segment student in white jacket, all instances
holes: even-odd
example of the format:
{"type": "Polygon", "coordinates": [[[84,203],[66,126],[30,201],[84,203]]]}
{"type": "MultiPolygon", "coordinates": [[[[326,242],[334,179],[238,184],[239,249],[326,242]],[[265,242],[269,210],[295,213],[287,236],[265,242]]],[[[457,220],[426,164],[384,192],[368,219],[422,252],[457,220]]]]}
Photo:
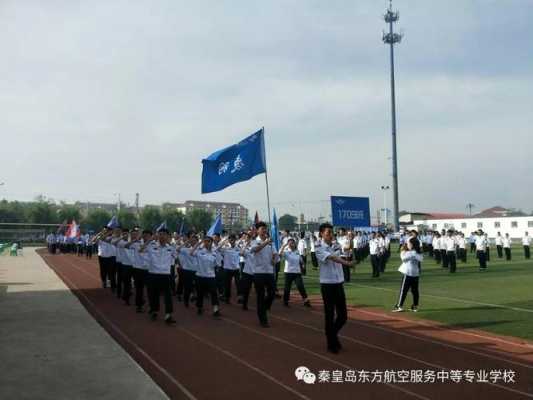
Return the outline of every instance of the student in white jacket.
{"type": "Polygon", "coordinates": [[[419,280],[420,270],[419,263],[422,261],[423,257],[420,253],[420,245],[416,238],[408,240],[402,247],[401,254],[402,263],[398,270],[404,275],[397,304],[392,311],[395,312],[403,312],[403,304],[410,289],[413,296],[413,303],[411,307],[411,311],[416,312],[418,311],[419,297],[419,280]]]}

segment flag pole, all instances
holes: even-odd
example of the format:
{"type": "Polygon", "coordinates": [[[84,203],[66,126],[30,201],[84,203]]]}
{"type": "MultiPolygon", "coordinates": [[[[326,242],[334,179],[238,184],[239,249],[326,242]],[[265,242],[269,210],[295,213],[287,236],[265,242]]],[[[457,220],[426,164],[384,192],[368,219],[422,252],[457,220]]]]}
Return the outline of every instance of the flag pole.
{"type": "MultiPolygon", "coordinates": [[[[266,191],[267,201],[268,213],[268,217],[269,227],[271,227],[271,215],[270,202],[269,191],[268,174],[268,170],[266,160],[266,151],[264,148],[265,160],[265,171],[266,191]]],[[[265,131],[264,127],[262,127],[263,135],[263,141],[264,139],[265,141],[265,131]]],[[[263,142],[263,146],[264,144],[264,140],[263,142]]]]}

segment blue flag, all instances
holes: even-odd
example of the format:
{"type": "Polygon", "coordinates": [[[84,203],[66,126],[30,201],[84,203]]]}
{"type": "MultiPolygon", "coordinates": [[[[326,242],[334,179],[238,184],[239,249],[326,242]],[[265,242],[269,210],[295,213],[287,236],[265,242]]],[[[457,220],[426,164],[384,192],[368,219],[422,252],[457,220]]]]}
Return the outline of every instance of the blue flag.
{"type": "Polygon", "coordinates": [[[158,226],[160,227],[157,227],[156,232],[158,232],[162,230],[163,229],[168,229],[167,226],[167,222],[165,221],[163,222],[158,226]]]}
{"type": "Polygon", "coordinates": [[[203,166],[202,175],[202,193],[209,193],[221,190],[236,183],[248,180],[257,175],[266,172],[266,164],[264,144],[264,130],[261,129],[238,143],[215,152],[202,161],[203,166]]]}
{"type": "Polygon", "coordinates": [[[117,216],[113,216],[109,222],[108,222],[107,226],[108,228],[113,229],[120,227],[117,216]]]}
{"type": "Polygon", "coordinates": [[[273,216],[271,228],[271,233],[272,245],[276,251],[279,251],[280,247],[279,233],[278,224],[275,208],[273,211],[273,216]]]}
{"type": "Polygon", "coordinates": [[[218,214],[214,222],[210,228],[209,229],[206,235],[211,237],[215,234],[220,234],[222,231],[222,221],[221,216],[222,215],[218,214]]]}

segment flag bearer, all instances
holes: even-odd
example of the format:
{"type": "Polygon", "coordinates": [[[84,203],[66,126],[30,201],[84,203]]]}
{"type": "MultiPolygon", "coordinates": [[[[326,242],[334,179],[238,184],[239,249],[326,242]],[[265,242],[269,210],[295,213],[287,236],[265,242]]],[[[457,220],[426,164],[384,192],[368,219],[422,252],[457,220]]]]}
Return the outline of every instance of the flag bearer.
{"type": "Polygon", "coordinates": [[[257,313],[261,326],[266,328],[269,327],[267,313],[270,309],[275,296],[274,265],[277,260],[276,253],[272,245],[272,241],[267,234],[267,224],[261,221],[255,225],[259,236],[252,242],[251,250],[254,260],[254,282],[257,298],[257,313]]]}

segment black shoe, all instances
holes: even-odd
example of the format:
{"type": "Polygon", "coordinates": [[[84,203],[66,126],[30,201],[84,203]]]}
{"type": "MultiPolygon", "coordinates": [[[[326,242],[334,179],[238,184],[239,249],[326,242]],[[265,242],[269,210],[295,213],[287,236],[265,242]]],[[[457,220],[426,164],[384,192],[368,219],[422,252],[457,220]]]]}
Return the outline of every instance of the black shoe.
{"type": "Polygon", "coordinates": [[[157,314],[156,312],[152,312],[151,314],[150,312],[150,319],[151,321],[155,321],[157,318],[157,314]]]}
{"type": "Polygon", "coordinates": [[[165,319],[165,323],[168,325],[175,324],[176,322],[177,321],[173,319],[172,316],[167,316],[165,319]]]}
{"type": "Polygon", "coordinates": [[[304,306],[310,308],[311,308],[311,304],[310,300],[305,300],[304,302],[304,306]]]}
{"type": "Polygon", "coordinates": [[[264,328],[269,328],[270,326],[268,322],[266,321],[262,321],[264,322],[260,322],[260,325],[264,328]]]}
{"type": "Polygon", "coordinates": [[[237,303],[238,304],[242,304],[243,302],[242,298],[238,298],[237,303]]]}
{"type": "Polygon", "coordinates": [[[248,306],[244,304],[243,304],[242,308],[244,311],[248,311],[248,306]]]}
{"type": "Polygon", "coordinates": [[[337,351],[342,350],[343,347],[341,343],[337,337],[335,341],[335,346],[333,347],[335,347],[339,350],[337,351]]]}
{"type": "Polygon", "coordinates": [[[130,301],[127,297],[127,299],[124,299],[125,304],[126,306],[130,306],[130,301]]]}
{"type": "Polygon", "coordinates": [[[275,298],[282,298],[282,295],[281,295],[277,293],[275,294],[275,298]]]}
{"type": "Polygon", "coordinates": [[[327,351],[334,354],[338,354],[339,352],[339,348],[335,346],[328,346],[327,349],[327,351]]]}
{"type": "Polygon", "coordinates": [[[177,295],[177,300],[178,302],[182,302],[182,296],[181,295],[177,295]]]}
{"type": "Polygon", "coordinates": [[[202,315],[203,314],[203,310],[200,308],[197,309],[197,314],[200,315],[202,315]]]}
{"type": "Polygon", "coordinates": [[[184,306],[187,308],[189,308],[189,302],[184,302],[184,306]]]}
{"type": "Polygon", "coordinates": [[[225,304],[231,304],[230,299],[224,299],[225,304]]]}
{"type": "Polygon", "coordinates": [[[288,308],[290,308],[290,306],[288,302],[284,302],[283,305],[288,308]]]}
{"type": "Polygon", "coordinates": [[[103,283],[102,284],[103,289],[106,289],[107,288],[107,284],[105,282],[103,283]]]}
{"type": "Polygon", "coordinates": [[[220,317],[221,315],[220,310],[217,310],[213,312],[213,316],[216,317],[220,317]]]}
{"type": "Polygon", "coordinates": [[[143,310],[142,306],[137,306],[136,309],[136,313],[142,313],[143,311],[143,310]]]}

